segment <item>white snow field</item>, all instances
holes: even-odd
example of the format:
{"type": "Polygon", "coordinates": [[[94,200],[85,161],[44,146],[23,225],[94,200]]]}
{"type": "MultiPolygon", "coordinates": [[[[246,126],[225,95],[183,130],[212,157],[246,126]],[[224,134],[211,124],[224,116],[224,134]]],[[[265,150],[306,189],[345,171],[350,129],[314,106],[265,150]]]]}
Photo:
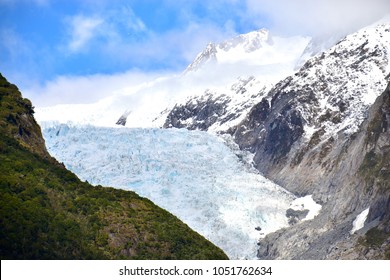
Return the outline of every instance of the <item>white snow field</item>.
{"type": "Polygon", "coordinates": [[[309,210],[309,211],[306,217],[301,220],[303,221],[310,220],[312,219],[319,214],[321,209],[322,209],[322,205],[321,205],[317,203],[313,200],[312,195],[306,195],[308,196],[298,198],[293,201],[290,206],[291,209],[300,211],[305,210],[309,210]]]}
{"type": "Polygon", "coordinates": [[[258,239],[268,233],[289,225],[285,212],[296,197],[259,174],[245,162],[241,161],[232,149],[228,147],[223,139],[209,133],[182,129],[102,128],[91,126],[78,126],[59,125],[44,128],[43,132],[49,152],[82,179],[96,185],[110,186],[134,191],[140,195],[148,198],[161,207],[169,211],[225,251],[231,259],[255,259],[258,239]]]}

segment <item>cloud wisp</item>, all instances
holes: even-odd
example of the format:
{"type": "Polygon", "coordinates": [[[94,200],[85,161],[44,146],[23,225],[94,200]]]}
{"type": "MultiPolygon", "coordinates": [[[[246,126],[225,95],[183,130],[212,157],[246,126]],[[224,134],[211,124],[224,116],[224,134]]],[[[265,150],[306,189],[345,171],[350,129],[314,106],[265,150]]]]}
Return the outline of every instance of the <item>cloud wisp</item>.
{"type": "Polygon", "coordinates": [[[267,18],[271,29],[279,33],[298,35],[306,34],[315,37],[338,36],[342,36],[355,31],[382,18],[390,13],[390,1],[386,0],[320,0],[316,1],[306,0],[277,0],[273,1],[263,0],[246,0],[247,11],[251,18],[253,20],[259,24],[267,18]]]}
{"type": "Polygon", "coordinates": [[[100,74],[80,76],[60,76],[52,80],[48,81],[43,85],[36,84],[23,90],[24,96],[31,99],[36,106],[41,107],[54,105],[56,104],[93,103],[103,98],[125,89],[130,91],[140,85],[140,84],[149,82],[166,73],[146,73],[134,71],[128,71],[126,72],[106,75],[100,74]]]}
{"type": "Polygon", "coordinates": [[[69,23],[70,35],[70,39],[68,43],[68,49],[72,52],[78,52],[83,50],[97,33],[97,29],[103,24],[103,19],[96,17],[88,17],[80,15],[77,15],[67,20],[69,23]]]}

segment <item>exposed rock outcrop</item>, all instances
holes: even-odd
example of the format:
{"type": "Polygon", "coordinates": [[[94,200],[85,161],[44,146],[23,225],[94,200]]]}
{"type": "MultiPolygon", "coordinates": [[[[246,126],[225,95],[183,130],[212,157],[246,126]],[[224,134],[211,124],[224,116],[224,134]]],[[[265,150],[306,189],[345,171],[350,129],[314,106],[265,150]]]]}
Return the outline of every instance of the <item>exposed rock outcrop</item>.
{"type": "Polygon", "coordinates": [[[210,130],[223,133],[235,131],[233,127],[241,121],[249,111],[266,93],[269,86],[257,80],[252,76],[248,77],[241,77],[227,89],[224,93],[207,90],[201,95],[188,98],[185,102],[176,104],[169,112],[163,126],[165,128],[169,128],[173,127],[180,128],[186,128],[192,130],[201,130],[205,131],[210,130]]]}

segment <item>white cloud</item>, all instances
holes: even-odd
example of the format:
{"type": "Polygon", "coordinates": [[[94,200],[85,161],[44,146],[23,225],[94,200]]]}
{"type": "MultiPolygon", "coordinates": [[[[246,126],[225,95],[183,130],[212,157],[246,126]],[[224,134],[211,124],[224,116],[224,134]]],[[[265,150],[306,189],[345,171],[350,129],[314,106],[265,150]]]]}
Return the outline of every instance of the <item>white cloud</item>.
{"type": "Polygon", "coordinates": [[[48,81],[43,85],[34,85],[21,89],[24,96],[32,100],[33,104],[38,107],[54,105],[57,104],[92,103],[112,94],[117,91],[126,88],[130,88],[151,80],[164,74],[162,73],[145,73],[134,71],[123,72],[110,75],[104,75],[100,74],[87,76],[60,76],[52,80],[48,81]]]}
{"type": "Polygon", "coordinates": [[[82,50],[88,43],[92,38],[99,33],[95,31],[103,24],[103,19],[96,17],[88,17],[80,15],[76,15],[68,20],[70,25],[70,40],[68,44],[68,47],[71,52],[78,52],[82,50]]]}
{"type": "Polygon", "coordinates": [[[17,34],[13,29],[7,28],[1,28],[0,31],[0,46],[2,46],[7,52],[9,56],[13,58],[16,57],[22,53],[23,54],[28,53],[29,49],[26,41],[17,34]]]}
{"type": "Polygon", "coordinates": [[[163,62],[167,60],[173,60],[168,62],[170,63],[175,61],[180,64],[184,62],[189,63],[195,58],[197,54],[203,50],[209,42],[218,42],[228,38],[234,34],[230,28],[224,29],[209,23],[201,23],[193,22],[181,28],[173,29],[164,33],[156,34],[150,34],[149,38],[143,42],[134,45],[128,50],[128,54],[132,55],[134,50],[139,55],[139,59],[143,59],[152,60],[158,62],[163,62]]]}
{"type": "MultiPolygon", "coordinates": [[[[170,69],[174,69],[178,72],[184,71],[186,67],[209,42],[218,42],[235,35],[234,22],[228,22],[222,28],[211,22],[189,21],[184,25],[176,27],[164,32],[158,33],[148,30],[145,24],[134,13],[131,9],[121,10],[110,10],[104,15],[96,13],[92,16],[78,15],[66,20],[71,28],[66,48],[73,53],[88,51],[92,46],[104,57],[115,65],[125,65],[124,69],[135,68],[131,65],[146,65],[150,64],[151,70],[157,64],[165,65],[170,69]],[[141,34],[139,40],[126,39],[123,29],[141,34]]],[[[42,85],[27,85],[22,89],[26,97],[30,98],[36,106],[46,106],[64,103],[88,103],[95,102],[113,93],[114,91],[160,77],[167,73],[136,71],[131,70],[127,72],[104,75],[74,76],[61,76],[46,82],[42,85]]]]}
{"type": "Polygon", "coordinates": [[[65,21],[69,28],[69,36],[67,39],[67,48],[70,52],[75,53],[82,52],[88,50],[93,41],[95,49],[104,50],[115,44],[120,45],[128,41],[129,34],[135,33],[138,34],[147,32],[147,28],[144,22],[140,18],[136,16],[133,10],[130,7],[124,6],[123,7],[96,12],[91,15],[80,15],[80,14],[67,18],[65,21]]]}
{"type": "Polygon", "coordinates": [[[134,12],[130,7],[127,6],[123,7],[118,11],[113,13],[112,18],[116,19],[116,20],[130,30],[137,32],[143,32],[147,31],[147,28],[145,24],[134,12]]]}
{"type": "Polygon", "coordinates": [[[338,34],[345,35],[378,20],[382,17],[390,13],[390,0],[319,0],[315,1],[309,0],[276,0],[272,1],[264,0],[247,0],[247,11],[251,18],[259,24],[267,22],[271,28],[280,33],[291,34],[298,34],[302,35],[304,33],[313,36],[326,36],[338,34]]]}

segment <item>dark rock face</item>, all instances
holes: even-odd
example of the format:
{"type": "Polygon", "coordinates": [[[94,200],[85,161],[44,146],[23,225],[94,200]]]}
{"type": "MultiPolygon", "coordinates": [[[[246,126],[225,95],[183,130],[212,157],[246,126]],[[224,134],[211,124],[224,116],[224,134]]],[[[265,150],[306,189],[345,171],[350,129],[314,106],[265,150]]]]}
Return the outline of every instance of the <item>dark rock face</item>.
{"type": "Polygon", "coordinates": [[[249,150],[253,153],[259,145],[259,141],[263,140],[261,136],[263,132],[266,125],[266,121],[270,113],[270,109],[269,102],[264,97],[261,102],[255,105],[250,111],[245,121],[238,126],[234,134],[236,142],[238,143],[241,149],[249,150]]]}
{"type": "Polygon", "coordinates": [[[248,116],[249,120],[250,128],[254,128],[259,126],[266,120],[270,113],[270,107],[269,102],[265,99],[262,100],[262,101],[254,106],[250,112],[248,116]]]}
{"type": "Polygon", "coordinates": [[[118,125],[120,125],[125,126],[127,121],[127,118],[131,112],[129,111],[125,111],[120,117],[116,123],[118,125]]]}
{"type": "Polygon", "coordinates": [[[305,218],[309,212],[310,211],[306,209],[304,210],[296,210],[289,208],[286,212],[286,216],[289,220],[289,224],[292,225],[296,224],[299,221],[305,218]]]}
{"type": "Polygon", "coordinates": [[[278,160],[287,155],[295,141],[303,134],[303,120],[299,113],[295,110],[293,109],[285,111],[284,115],[280,116],[270,123],[269,132],[266,137],[264,145],[264,151],[275,160],[278,160]]]}
{"type": "Polygon", "coordinates": [[[125,118],[122,116],[121,116],[116,123],[118,125],[120,125],[125,126],[126,124],[127,118],[125,118]]]}
{"type": "Polygon", "coordinates": [[[235,130],[237,125],[247,115],[251,109],[255,110],[253,114],[255,119],[257,118],[256,113],[268,115],[269,111],[269,105],[267,100],[260,102],[266,94],[270,86],[262,81],[258,80],[252,76],[247,77],[240,77],[232,84],[230,88],[224,89],[217,92],[208,89],[203,94],[190,97],[183,103],[177,103],[173,109],[168,108],[163,112],[169,112],[163,126],[165,128],[186,128],[192,130],[211,130],[215,132],[232,134],[235,130]],[[259,101],[261,104],[256,106],[259,101]]]}
{"type": "MultiPolygon", "coordinates": [[[[165,128],[169,128],[173,127],[178,128],[186,128],[190,130],[206,130],[216,122],[220,120],[221,116],[226,113],[226,107],[230,100],[227,96],[222,95],[214,97],[210,94],[206,94],[203,98],[189,101],[185,104],[181,105],[177,105],[172,109],[168,115],[163,127],[165,128]]],[[[229,120],[227,118],[221,122],[229,120]]]]}
{"type": "Polygon", "coordinates": [[[266,98],[254,106],[244,121],[238,127],[234,134],[235,140],[239,144],[240,148],[248,150],[255,153],[255,163],[261,166],[263,162],[272,163],[276,163],[288,155],[294,143],[301,137],[304,132],[304,120],[298,110],[296,110],[294,104],[298,101],[294,100],[295,92],[290,92],[282,95],[275,94],[271,102],[271,106],[266,98]]]}
{"type": "Polygon", "coordinates": [[[367,218],[368,223],[378,219],[384,222],[383,226],[386,231],[390,233],[390,143],[390,82],[387,88],[383,95],[378,98],[377,104],[378,104],[375,115],[367,127],[366,146],[367,152],[361,165],[359,171],[364,180],[366,185],[365,189],[371,193],[372,192],[375,197],[374,201],[370,208],[369,214],[367,218]]]}

